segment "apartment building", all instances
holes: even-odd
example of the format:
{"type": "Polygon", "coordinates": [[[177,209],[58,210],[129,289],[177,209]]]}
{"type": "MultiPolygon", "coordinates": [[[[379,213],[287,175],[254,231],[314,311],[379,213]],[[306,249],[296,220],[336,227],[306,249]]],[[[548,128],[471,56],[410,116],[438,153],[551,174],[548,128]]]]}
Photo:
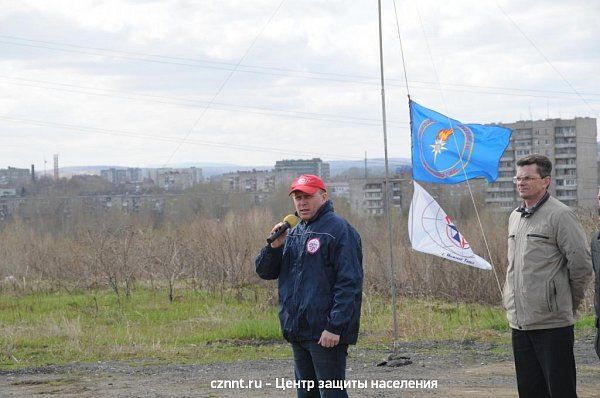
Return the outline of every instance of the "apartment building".
{"type": "Polygon", "coordinates": [[[167,190],[174,190],[176,191],[191,188],[199,183],[203,180],[202,168],[190,167],[188,168],[161,168],[153,170],[151,174],[152,178],[156,185],[167,190]]]}
{"type": "Polygon", "coordinates": [[[30,182],[31,178],[30,170],[26,168],[17,168],[9,166],[7,169],[0,169],[0,187],[21,187],[25,185],[30,182]]]}
{"type": "Polygon", "coordinates": [[[101,170],[101,177],[106,180],[116,185],[130,183],[137,183],[143,181],[141,168],[124,168],[122,169],[118,168],[109,168],[111,169],[101,170]]]}
{"type": "MultiPolygon", "coordinates": [[[[385,178],[361,178],[350,181],[349,190],[349,197],[351,209],[358,214],[375,215],[381,215],[385,213],[385,178]]],[[[403,187],[405,192],[407,188],[406,180],[398,178],[390,178],[389,181],[392,188],[391,199],[393,207],[400,211],[407,205],[405,202],[407,198],[403,194],[403,187]]]]}
{"type": "Polygon", "coordinates": [[[330,167],[329,163],[325,163],[319,158],[313,158],[311,159],[284,160],[276,161],[274,170],[278,172],[288,172],[296,177],[303,174],[312,174],[321,177],[324,181],[328,181],[330,177],[330,167]]]}
{"type": "Polygon", "coordinates": [[[349,200],[350,196],[350,183],[346,181],[342,181],[340,182],[329,182],[325,185],[327,185],[327,191],[330,197],[334,197],[343,198],[349,200]]]}
{"type": "Polygon", "coordinates": [[[566,120],[558,119],[552,119],[533,121],[521,121],[513,123],[500,125],[509,128],[513,131],[509,145],[500,160],[499,167],[499,176],[497,180],[486,187],[486,203],[503,209],[510,209],[518,206],[519,200],[515,185],[512,179],[516,172],[516,161],[520,158],[532,154],[539,154],[548,156],[553,163],[552,182],[549,188],[550,193],[562,202],[571,207],[591,209],[596,207],[596,197],[598,190],[598,181],[597,130],[596,119],[587,117],[566,120]]]}
{"type": "Polygon", "coordinates": [[[219,181],[224,192],[235,193],[239,193],[243,192],[250,193],[272,193],[276,187],[282,184],[288,187],[295,176],[292,172],[280,172],[272,170],[254,170],[230,172],[211,179],[214,181],[219,181]]]}

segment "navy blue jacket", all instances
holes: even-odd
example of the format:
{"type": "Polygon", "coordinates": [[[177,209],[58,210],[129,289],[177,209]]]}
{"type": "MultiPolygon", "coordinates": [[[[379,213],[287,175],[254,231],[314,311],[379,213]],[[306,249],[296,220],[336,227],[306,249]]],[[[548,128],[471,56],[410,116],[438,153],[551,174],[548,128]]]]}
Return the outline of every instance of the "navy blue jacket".
{"type": "Polygon", "coordinates": [[[358,336],[362,298],[363,271],[362,264],[362,250],[360,237],[356,230],[345,220],[334,213],[332,202],[326,201],[311,220],[301,222],[289,232],[283,247],[273,249],[268,245],[262,249],[256,260],[256,272],[262,279],[278,279],[279,307],[279,318],[284,338],[290,342],[312,340],[317,342],[324,330],[340,335],[340,344],[355,344],[358,336]]]}

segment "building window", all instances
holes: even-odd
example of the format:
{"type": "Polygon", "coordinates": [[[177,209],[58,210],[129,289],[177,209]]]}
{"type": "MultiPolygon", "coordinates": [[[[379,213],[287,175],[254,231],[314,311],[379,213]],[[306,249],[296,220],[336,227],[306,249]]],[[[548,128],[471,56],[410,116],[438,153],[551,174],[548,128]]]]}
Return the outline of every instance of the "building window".
{"type": "Polygon", "coordinates": [[[514,130],[514,134],[515,138],[518,138],[530,136],[532,133],[532,129],[516,129],[518,130],[514,130]]]}
{"type": "Polygon", "coordinates": [[[574,134],[576,131],[575,126],[568,126],[564,127],[559,127],[555,128],[555,134],[558,136],[563,136],[567,134],[574,134]]]}

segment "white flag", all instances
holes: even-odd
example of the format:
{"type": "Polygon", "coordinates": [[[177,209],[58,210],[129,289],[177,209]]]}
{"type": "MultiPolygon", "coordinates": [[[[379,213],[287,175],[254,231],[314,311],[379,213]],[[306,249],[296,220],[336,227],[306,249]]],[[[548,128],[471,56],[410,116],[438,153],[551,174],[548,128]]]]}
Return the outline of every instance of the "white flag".
{"type": "Polygon", "coordinates": [[[438,204],[418,183],[414,182],[414,192],[411,204],[408,223],[409,236],[414,250],[439,256],[443,258],[483,269],[491,270],[491,266],[487,261],[473,253],[468,243],[452,221],[438,204]]]}

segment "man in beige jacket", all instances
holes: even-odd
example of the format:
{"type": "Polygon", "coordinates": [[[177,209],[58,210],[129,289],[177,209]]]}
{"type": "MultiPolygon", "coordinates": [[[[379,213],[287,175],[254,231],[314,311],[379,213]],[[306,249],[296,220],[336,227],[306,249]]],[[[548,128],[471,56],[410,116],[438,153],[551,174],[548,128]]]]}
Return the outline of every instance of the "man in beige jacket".
{"type": "Polygon", "coordinates": [[[592,272],[591,256],[584,231],[574,212],[568,207],[549,195],[547,189],[551,181],[552,164],[546,156],[531,155],[517,161],[517,172],[514,180],[523,203],[511,213],[508,228],[508,266],[503,295],[503,302],[512,332],[512,341],[519,397],[576,397],[576,374],[573,350],[576,312],[579,307],[592,272]]]}

